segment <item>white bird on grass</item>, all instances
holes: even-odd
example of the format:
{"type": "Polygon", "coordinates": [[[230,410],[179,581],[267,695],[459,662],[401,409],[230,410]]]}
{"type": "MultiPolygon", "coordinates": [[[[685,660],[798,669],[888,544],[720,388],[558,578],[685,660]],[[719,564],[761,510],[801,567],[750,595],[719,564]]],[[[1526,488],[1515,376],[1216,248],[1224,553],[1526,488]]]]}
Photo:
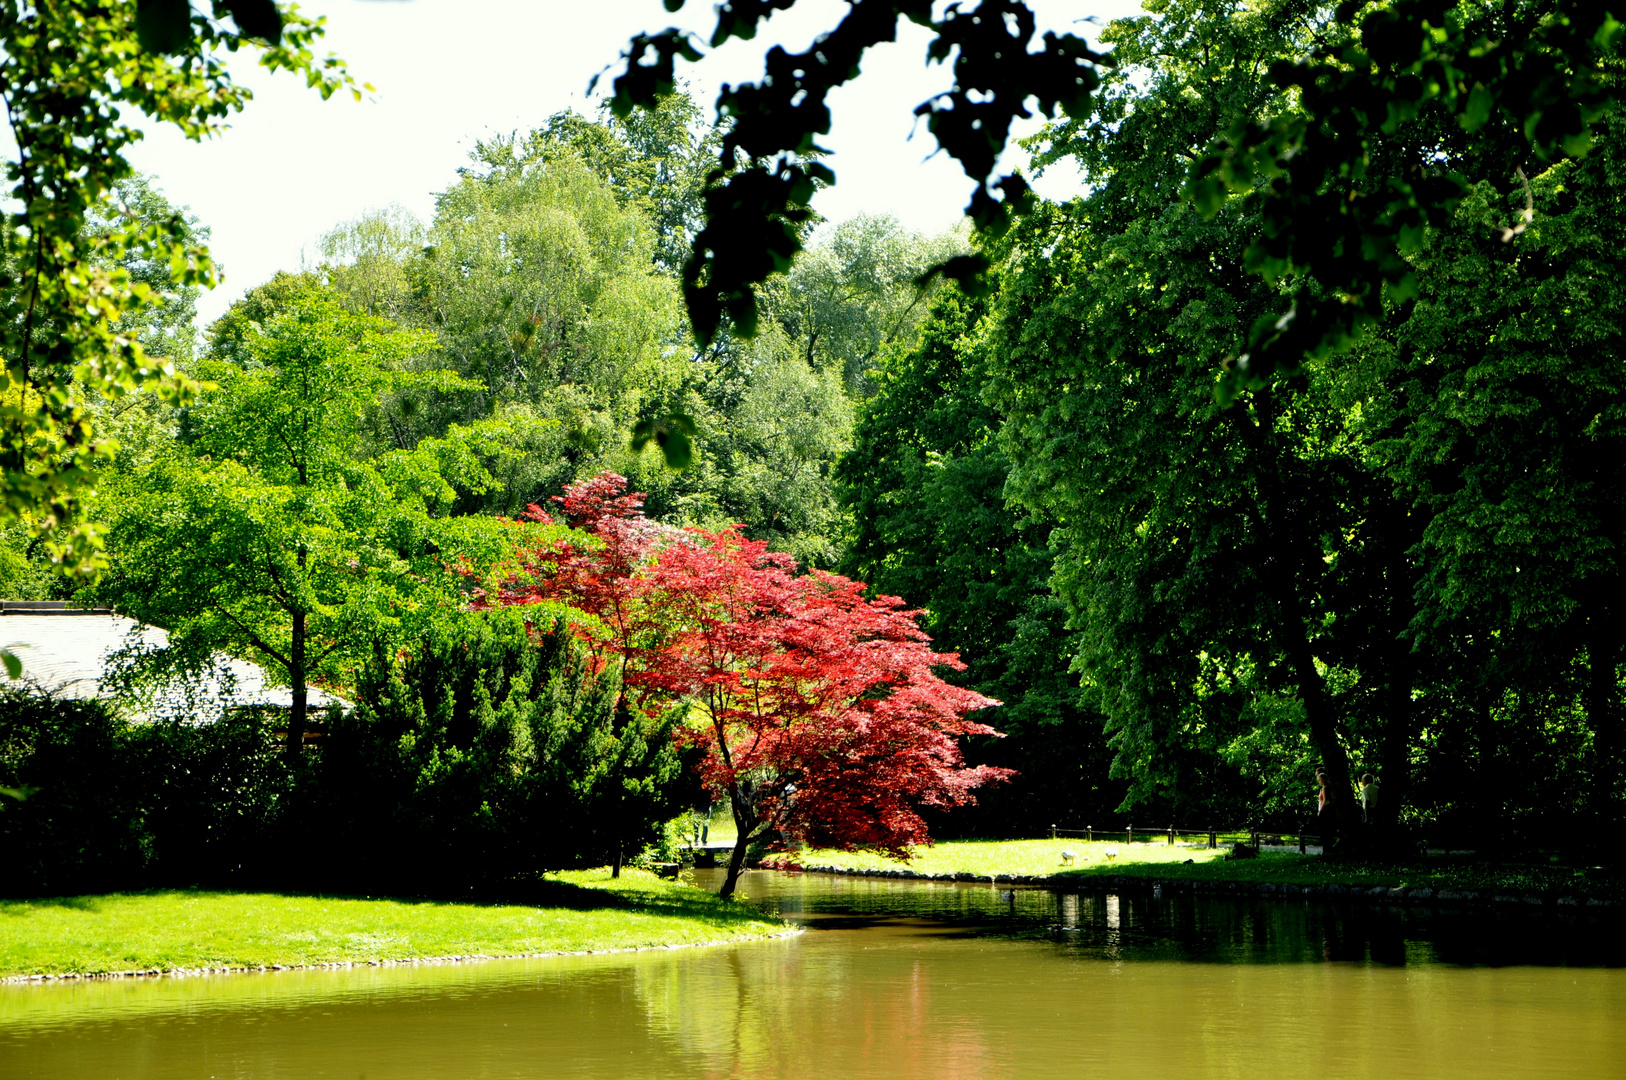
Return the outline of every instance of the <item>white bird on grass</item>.
{"type": "Polygon", "coordinates": [[[1106,858],[1110,860],[1115,860],[1118,854],[1118,849],[1115,847],[1108,847],[1104,853],[1106,858]]]}
{"type": "Polygon", "coordinates": [[[1062,862],[1069,865],[1073,863],[1077,857],[1075,852],[1069,849],[1063,849],[1060,853],[1060,857],[1062,862]]]}

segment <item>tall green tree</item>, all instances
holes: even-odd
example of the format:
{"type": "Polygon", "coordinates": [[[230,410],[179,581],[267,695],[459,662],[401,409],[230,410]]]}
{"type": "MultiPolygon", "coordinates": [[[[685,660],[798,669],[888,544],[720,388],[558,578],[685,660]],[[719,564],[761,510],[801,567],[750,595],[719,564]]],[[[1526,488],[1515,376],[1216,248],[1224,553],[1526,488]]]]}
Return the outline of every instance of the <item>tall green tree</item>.
{"type": "Polygon", "coordinates": [[[1240,199],[1211,217],[1171,199],[1191,153],[1240,115],[1266,115],[1292,107],[1264,72],[1304,43],[1305,24],[1289,4],[1244,10],[1193,2],[1106,28],[1119,66],[1094,100],[1100,110],[1052,133],[1052,156],[1075,156],[1094,189],[1068,208],[1043,208],[1016,230],[987,339],[988,399],[1006,417],[999,437],[1013,462],[1006,494],[1057,524],[1054,583],[1080,635],[1078,665],[1113,734],[1116,774],[1131,781],[1131,799],[1300,811],[1313,792],[1312,763],[1326,774],[1328,831],[1359,838],[1351,759],[1366,753],[1366,724],[1406,723],[1409,653],[1398,640],[1409,622],[1412,579],[1405,561],[1408,516],[1388,499],[1349,438],[1347,415],[1315,375],[1247,393],[1229,408],[1215,399],[1209,358],[1243,351],[1248,330],[1279,298],[1244,270],[1244,254],[1261,225],[1240,199]],[[1277,756],[1249,792],[1228,779],[1264,745],[1277,756]]]}
{"type": "Polygon", "coordinates": [[[619,200],[641,210],[650,220],[655,232],[654,262],[673,277],[681,271],[693,237],[703,222],[705,183],[722,135],[717,126],[705,121],[701,107],[686,87],[661,96],[652,108],[619,115],[603,104],[595,121],[569,110],[556,114],[527,138],[528,151],[544,156],[575,154],[610,185],[619,200]]]}
{"type": "Polygon", "coordinates": [[[620,206],[609,186],[578,159],[545,156],[513,140],[498,140],[478,146],[475,166],[438,199],[427,251],[413,271],[422,306],[455,368],[467,377],[484,380],[492,397],[541,402],[563,386],[579,385],[603,399],[592,404],[615,407],[634,384],[628,378],[636,368],[658,362],[676,323],[672,286],[652,265],[653,230],[640,212],[620,206]]]}
{"type": "Polygon", "coordinates": [[[170,649],[145,659],[149,667],[193,670],[209,665],[218,650],[256,658],[284,680],[293,692],[289,760],[298,760],[311,683],[345,684],[367,651],[409,622],[414,610],[442,602],[435,583],[455,551],[455,531],[431,529],[431,519],[456,497],[439,469],[450,445],[426,440],[413,450],[370,455],[363,421],[380,394],[409,383],[448,391],[469,385],[451,372],[410,370],[405,363],[434,346],[430,336],[347,311],[324,289],[295,286],[274,315],[235,338],[241,358],[205,361],[197,370],[218,386],[187,417],[188,447],[133,478],[115,512],[115,562],[98,593],[132,616],[170,630],[170,649]]]}
{"type": "Polygon", "coordinates": [[[856,398],[868,396],[872,371],[884,348],[906,349],[914,343],[941,279],[921,280],[933,266],[966,250],[966,237],[952,232],[933,237],[905,230],[892,217],[863,215],[821,231],[783,277],[770,280],[764,307],[812,368],[837,370],[847,391],[856,398]]]}
{"type": "Polygon", "coordinates": [[[1006,738],[972,743],[977,760],[1018,770],[1013,782],[979,797],[979,805],[945,821],[945,828],[1015,836],[1055,822],[1081,825],[1101,820],[1121,802],[1125,786],[1108,778],[1109,759],[1100,714],[1085,704],[1069,664],[1076,645],[1066,625],[1066,608],[1050,587],[1053,559],[1049,524],[1007,503],[1005,488],[1012,464],[997,439],[1004,418],[982,399],[988,380],[982,305],[951,289],[937,296],[917,348],[887,350],[881,358],[874,395],[861,405],[851,448],[837,467],[838,492],[852,525],[841,569],[879,593],[897,595],[924,611],[925,626],[943,650],[958,653],[968,668],[953,678],[1003,703],[988,719],[1006,738]]]}
{"type": "Polygon", "coordinates": [[[1509,825],[1516,807],[1591,817],[1604,835],[1620,814],[1622,544],[1626,433],[1622,429],[1622,302],[1616,287],[1626,226],[1615,193],[1623,179],[1624,122],[1612,112],[1587,158],[1560,163],[1509,193],[1486,182],[1474,190],[1448,227],[1432,231],[1416,257],[1417,301],[1394,309],[1380,332],[1335,367],[1363,402],[1360,430],[1374,461],[1424,523],[1414,552],[1423,578],[1415,636],[1456,657],[1450,681],[1454,710],[1472,716],[1466,748],[1483,763],[1475,787],[1512,795],[1511,806],[1472,806],[1487,834],[1509,825]],[[1554,752],[1579,738],[1591,741],[1586,753],[1554,752]]]}
{"type": "MultiPolygon", "coordinates": [[[[1586,153],[1593,123],[1620,92],[1614,69],[1626,26],[1607,5],[1588,0],[1381,0],[1295,6],[1293,16],[1306,31],[1304,47],[1253,73],[1300,106],[1292,112],[1235,116],[1188,152],[1189,194],[1212,213],[1226,190],[1254,193],[1264,226],[1249,251],[1246,271],[1285,283],[1294,296],[1251,327],[1245,356],[1224,381],[1226,391],[1267,384],[1272,374],[1344,345],[1382,311],[1386,287],[1409,293],[1416,283],[1406,256],[1427,224],[1443,222],[1476,177],[1449,158],[1415,159],[1409,175],[1373,168],[1396,126],[1430,113],[1469,133],[1495,126],[1514,136],[1519,149],[1545,161],[1586,153]]],[[[1019,0],[939,7],[927,0],[869,0],[854,5],[802,52],[768,49],[761,80],[728,85],[718,99],[718,114],[730,121],[708,186],[706,225],[696,237],[684,274],[691,317],[700,340],[711,341],[727,317],[750,333],[757,323],[759,286],[800,251],[815,189],[836,180],[816,141],[831,128],[828,94],[860,76],[867,50],[894,40],[904,18],[928,29],[927,60],[952,64],[952,84],[915,108],[940,146],[961,163],[975,186],[966,212],[985,239],[997,239],[1031,202],[1032,192],[1020,173],[997,175],[1013,121],[1041,112],[1078,120],[1096,107],[1101,74],[1123,64],[1072,33],[1043,32],[1033,7],[1019,0]]],[[[650,107],[674,87],[676,60],[700,60],[700,42],[685,30],[673,28],[633,38],[613,87],[617,113],[650,107]]],[[[796,1],[719,7],[710,45],[754,37],[761,21],[796,1]]],[[[980,289],[987,259],[968,256],[944,264],[945,274],[980,289]]],[[[1180,14],[1183,4],[1162,0],[1148,10],[1180,14]]]]}
{"type": "Polygon", "coordinates": [[[409,321],[414,316],[412,286],[406,266],[422,252],[426,238],[426,228],[410,212],[396,205],[386,209],[367,212],[326,232],[319,241],[320,270],[327,283],[363,314],[383,316],[396,321],[409,321]]]}
{"type": "Polygon", "coordinates": [[[301,76],[325,97],[346,86],[360,93],[336,58],[319,59],[310,51],[323,33],[322,23],[259,0],[224,0],[203,12],[184,5],[151,5],[130,0],[73,0],[47,4],[9,3],[0,8],[0,88],[16,147],[4,166],[15,204],[0,231],[4,284],[0,291],[0,354],[5,356],[6,381],[0,388],[0,517],[23,522],[44,538],[51,557],[71,573],[92,574],[100,564],[98,527],[76,517],[77,500],[110,448],[99,442],[91,402],[118,399],[147,384],[174,400],[194,389],[165,357],[150,357],[128,324],[159,303],[150,282],[132,276],[130,262],[167,266],[182,287],[213,283],[214,267],[179,213],[162,222],[127,220],[86,227],[116,188],[133,175],[125,150],[142,135],[125,117],[138,113],[196,140],[223,131],[228,117],[246,106],[250,92],[233,80],[227,57],[247,47],[267,69],[301,76]]]}

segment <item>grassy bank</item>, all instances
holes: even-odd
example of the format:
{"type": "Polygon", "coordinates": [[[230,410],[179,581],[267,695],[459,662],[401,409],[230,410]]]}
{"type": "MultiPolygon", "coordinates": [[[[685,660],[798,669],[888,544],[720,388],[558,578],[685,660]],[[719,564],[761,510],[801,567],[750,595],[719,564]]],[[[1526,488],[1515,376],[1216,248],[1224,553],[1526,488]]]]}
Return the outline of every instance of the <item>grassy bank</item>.
{"type": "Polygon", "coordinates": [[[784,924],[746,906],[722,902],[708,892],[639,871],[627,871],[617,880],[603,870],[550,875],[539,894],[543,906],[362,899],[256,893],[164,891],[0,902],[0,976],[150,970],[287,966],[450,957],[502,956],[692,944],[764,937],[785,930],[784,924]]]}
{"type": "Polygon", "coordinates": [[[1444,858],[1398,862],[1347,862],[1289,851],[1265,851],[1253,859],[1225,859],[1226,851],[1166,844],[1043,839],[1014,841],[947,841],[916,850],[912,859],[903,864],[872,853],[819,850],[778,857],[780,862],[808,869],[909,870],[926,875],[957,874],[1083,878],[1117,875],[1158,879],[1327,884],[1515,892],[1568,893],[1606,898],[1626,898],[1626,878],[1619,869],[1481,862],[1444,858]],[[1076,859],[1070,866],[1059,857],[1063,849],[1075,853],[1076,859]]]}

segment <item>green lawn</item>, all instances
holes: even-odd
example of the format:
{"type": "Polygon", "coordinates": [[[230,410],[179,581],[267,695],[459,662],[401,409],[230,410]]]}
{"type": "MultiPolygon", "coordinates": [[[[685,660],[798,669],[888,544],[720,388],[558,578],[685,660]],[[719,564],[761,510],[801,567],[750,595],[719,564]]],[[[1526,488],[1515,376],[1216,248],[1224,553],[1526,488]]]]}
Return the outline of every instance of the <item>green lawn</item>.
{"type": "Polygon", "coordinates": [[[812,870],[815,866],[878,870],[907,868],[925,874],[955,873],[1025,875],[1047,875],[1065,872],[1124,872],[1129,865],[1165,867],[1189,859],[1208,863],[1223,852],[1169,845],[1164,842],[1126,844],[1121,841],[1043,840],[999,841],[947,841],[916,849],[908,863],[899,863],[876,853],[818,850],[792,854],[784,857],[812,870]],[[1071,868],[1061,860],[1060,853],[1066,849],[1078,857],[1071,868]]]}
{"type": "Polygon", "coordinates": [[[1316,855],[1268,851],[1253,859],[1225,860],[1226,848],[1170,846],[1164,841],[1144,842],[1062,840],[948,841],[917,849],[906,864],[871,853],[816,850],[777,856],[776,861],[813,870],[825,868],[877,870],[907,869],[926,874],[952,874],[1084,877],[1118,875],[1163,879],[1210,880],[1317,884],[1336,883],[1487,891],[1564,892],[1603,897],[1626,897],[1626,878],[1619,869],[1462,861],[1446,858],[1394,863],[1331,861],[1316,855]],[[1059,858],[1063,849],[1075,853],[1076,861],[1070,866],[1059,858]]]}
{"type": "Polygon", "coordinates": [[[0,977],[30,974],[302,965],[459,956],[500,956],[690,944],[765,937],[783,931],[786,925],[747,906],[721,901],[708,892],[631,869],[617,880],[602,870],[549,875],[546,907],[199,891],[163,891],[0,902],[0,977]]]}

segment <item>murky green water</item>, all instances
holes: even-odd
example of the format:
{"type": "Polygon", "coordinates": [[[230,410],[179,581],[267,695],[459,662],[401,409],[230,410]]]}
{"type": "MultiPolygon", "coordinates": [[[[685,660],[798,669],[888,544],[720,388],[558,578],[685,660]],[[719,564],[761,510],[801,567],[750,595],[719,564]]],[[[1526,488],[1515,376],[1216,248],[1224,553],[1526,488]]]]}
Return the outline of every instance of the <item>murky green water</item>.
{"type": "Polygon", "coordinates": [[[434,968],[321,972],[0,988],[0,1077],[195,1078],[571,1078],[1058,1077],[1147,1078],[1224,1077],[1626,1077],[1626,966],[1619,920],[1183,898],[1120,898],[928,883],[750,874],[746,891],[809,925],[801,938],[729,948],[434,968]]]}

